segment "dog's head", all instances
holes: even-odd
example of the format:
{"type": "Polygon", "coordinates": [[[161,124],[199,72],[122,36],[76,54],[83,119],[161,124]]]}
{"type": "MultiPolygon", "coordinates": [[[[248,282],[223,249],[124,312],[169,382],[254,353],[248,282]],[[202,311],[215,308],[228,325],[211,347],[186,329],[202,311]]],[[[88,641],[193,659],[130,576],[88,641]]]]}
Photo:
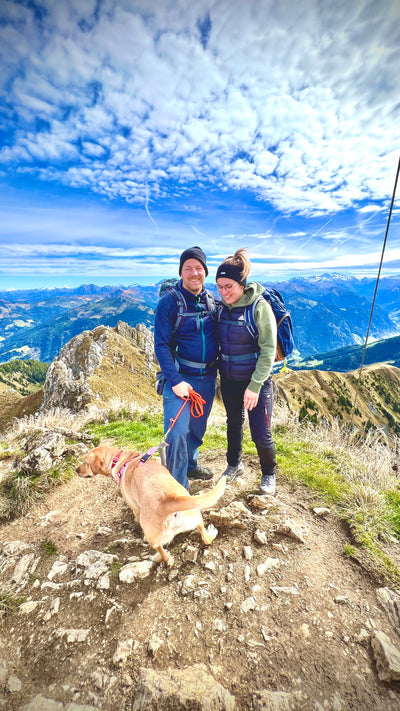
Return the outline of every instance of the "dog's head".
{"type": "Polygon", "coordinates": [[[110,462],[111,456],[109,448],[102,446],[100,446],[88,452],[83,463],[77,467],[76,471],[79,476],[85,478],[94,476],[98,474],[109,475],[111,471],[110,462]]]}

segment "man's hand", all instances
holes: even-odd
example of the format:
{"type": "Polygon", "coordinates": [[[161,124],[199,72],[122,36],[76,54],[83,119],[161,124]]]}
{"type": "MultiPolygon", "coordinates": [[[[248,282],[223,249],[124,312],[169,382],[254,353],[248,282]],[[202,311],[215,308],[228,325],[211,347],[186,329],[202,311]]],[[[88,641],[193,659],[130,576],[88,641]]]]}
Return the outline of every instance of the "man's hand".
{"type": "Polygon", "coordinates": [[[189,397],[189,391],[194,389],[193,388],[188,382],[182,381],[181,382],[174,386],[172,386],[172,390],[174,394],[181,398],[185,398],[189,397]]]}
{"type": "Polygon", "coordinates": [[[257,405],[259,397],[259,394],[251,391],[252,390],[246,389],[244,393],[244,405],[245,409],[250,410],[252,410],[257,405]]]}

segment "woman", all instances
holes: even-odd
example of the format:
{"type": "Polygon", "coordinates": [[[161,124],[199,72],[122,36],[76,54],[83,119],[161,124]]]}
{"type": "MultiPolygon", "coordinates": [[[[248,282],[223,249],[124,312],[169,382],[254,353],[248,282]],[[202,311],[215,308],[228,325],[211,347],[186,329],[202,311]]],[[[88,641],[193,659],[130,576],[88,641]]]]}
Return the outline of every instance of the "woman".
{"type": "Polygon", "coordinates": [[[256,446],[260,462],[262,475],[259,491],[261,495],[274,495],[276,485],[275,472],[276,468],[275,449],[271,431],[271,418],[273,406],[273,393],[271,372],[275,357],[277,341],[276,319],[268,302],[261,296],[264,290],[263,286],[257,282],[246,283],[251,266],[246,249],[239,249],[233,256],[227,257],[217,270],[216,279],[218,290],[222,298],[222,306],[218,313],[218,336],[220,347],[220,362],[221,392],[227,415],[227,468],[224,473],[230,481],[244,472],[242,460],[242,442],[245,411],[247,409],[252,439],[256,446]],[[254,337],[246,326],[246,308],[256,302],[254,317],[259,336],[254,337]]]}

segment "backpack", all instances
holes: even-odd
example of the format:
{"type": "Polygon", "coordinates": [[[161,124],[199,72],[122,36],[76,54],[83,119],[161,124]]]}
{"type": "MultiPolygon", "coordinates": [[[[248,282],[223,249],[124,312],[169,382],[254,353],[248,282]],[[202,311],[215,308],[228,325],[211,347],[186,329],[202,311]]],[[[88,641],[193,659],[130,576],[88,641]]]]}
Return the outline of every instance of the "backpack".
{"type": "MultiPolygon", "coordinates": [[[[172,293],[176,302],[177,308],[177,317],[171,334],[174,335],[183,319],[188,316],[192,316],[194,312],[189,312],[186,301],[183,294],[177,287],[179,279],[173,278],[164,280],[160,285],[159,292],[159,299],[167,293],[172,293]]],[[[157,394],[162,395],[166,380],[161,370],[156,372],[156,383],[155,385],[157,394]]],[[[215,315],[216,313],[216,305],[214,295],[208,291],[206,293],[206,300],[208,311],[215,315]]],[[[198,315],[202,312],[195,311],[196,315],[198,315]]]]}
{"type": "MultiPolygon", "coordinates": [[[[188,311],[187,303],[184,296],[177,286],[179,279],[171,278],[172,279],[167,279],[162,282],[159,289],[159,296],[160,298],[167,293],[172,293],[177,305],[177,317],[171,334],[174,335],[178,329],[182,319],[189,316],[193,316],[193,312],[188,311]]],[[[206,291],[206,296],[207,312],[216,313],[216,304],[214,296],[211,292],[206,291]]],[[[196,311],[195,314],[198,315],[202,312],[196,311]]]]}
{"type": "Polygon", "coordinates": [[[246,307],[244,315],[247,329],[254,339],[258,337],[258,330],[255,321],[254,314],[257,303],[263,298],[270,304],[276,320],[277,326],[277,348],[275,361],[281,361],[291,354],[294,349],[293,328],[292,320],[290,314],[286,308],[282,295],[275,289],[271,287],[266,287],[263,293],[250,305],[246,307]]]}

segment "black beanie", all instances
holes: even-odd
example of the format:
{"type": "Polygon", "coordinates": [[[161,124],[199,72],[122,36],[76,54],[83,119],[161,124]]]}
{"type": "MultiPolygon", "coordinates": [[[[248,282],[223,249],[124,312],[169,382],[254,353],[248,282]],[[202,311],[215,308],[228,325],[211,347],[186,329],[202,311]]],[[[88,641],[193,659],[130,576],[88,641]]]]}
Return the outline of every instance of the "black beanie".
{"type": "Polygon", "coordinates": [[[194,246],[185,250],[180,256],[179,275],[181,275],[183,265],[186,260],[191,259],[195,259],[199,261],[204,267],[206,276],[208,275],[208,270],[206,264],[206,256],[202,249],[198,246],[194,246]]]}
{"type": "Polygon", "coordinates": [[[221,277],[227,278],[237,282],[242,285],[245,286],[247,282],[247,279],[242,277],[242,267],[228,262],[225,262],[220,265],[217,270],[216,276],[216,280],[221,277]]]}

